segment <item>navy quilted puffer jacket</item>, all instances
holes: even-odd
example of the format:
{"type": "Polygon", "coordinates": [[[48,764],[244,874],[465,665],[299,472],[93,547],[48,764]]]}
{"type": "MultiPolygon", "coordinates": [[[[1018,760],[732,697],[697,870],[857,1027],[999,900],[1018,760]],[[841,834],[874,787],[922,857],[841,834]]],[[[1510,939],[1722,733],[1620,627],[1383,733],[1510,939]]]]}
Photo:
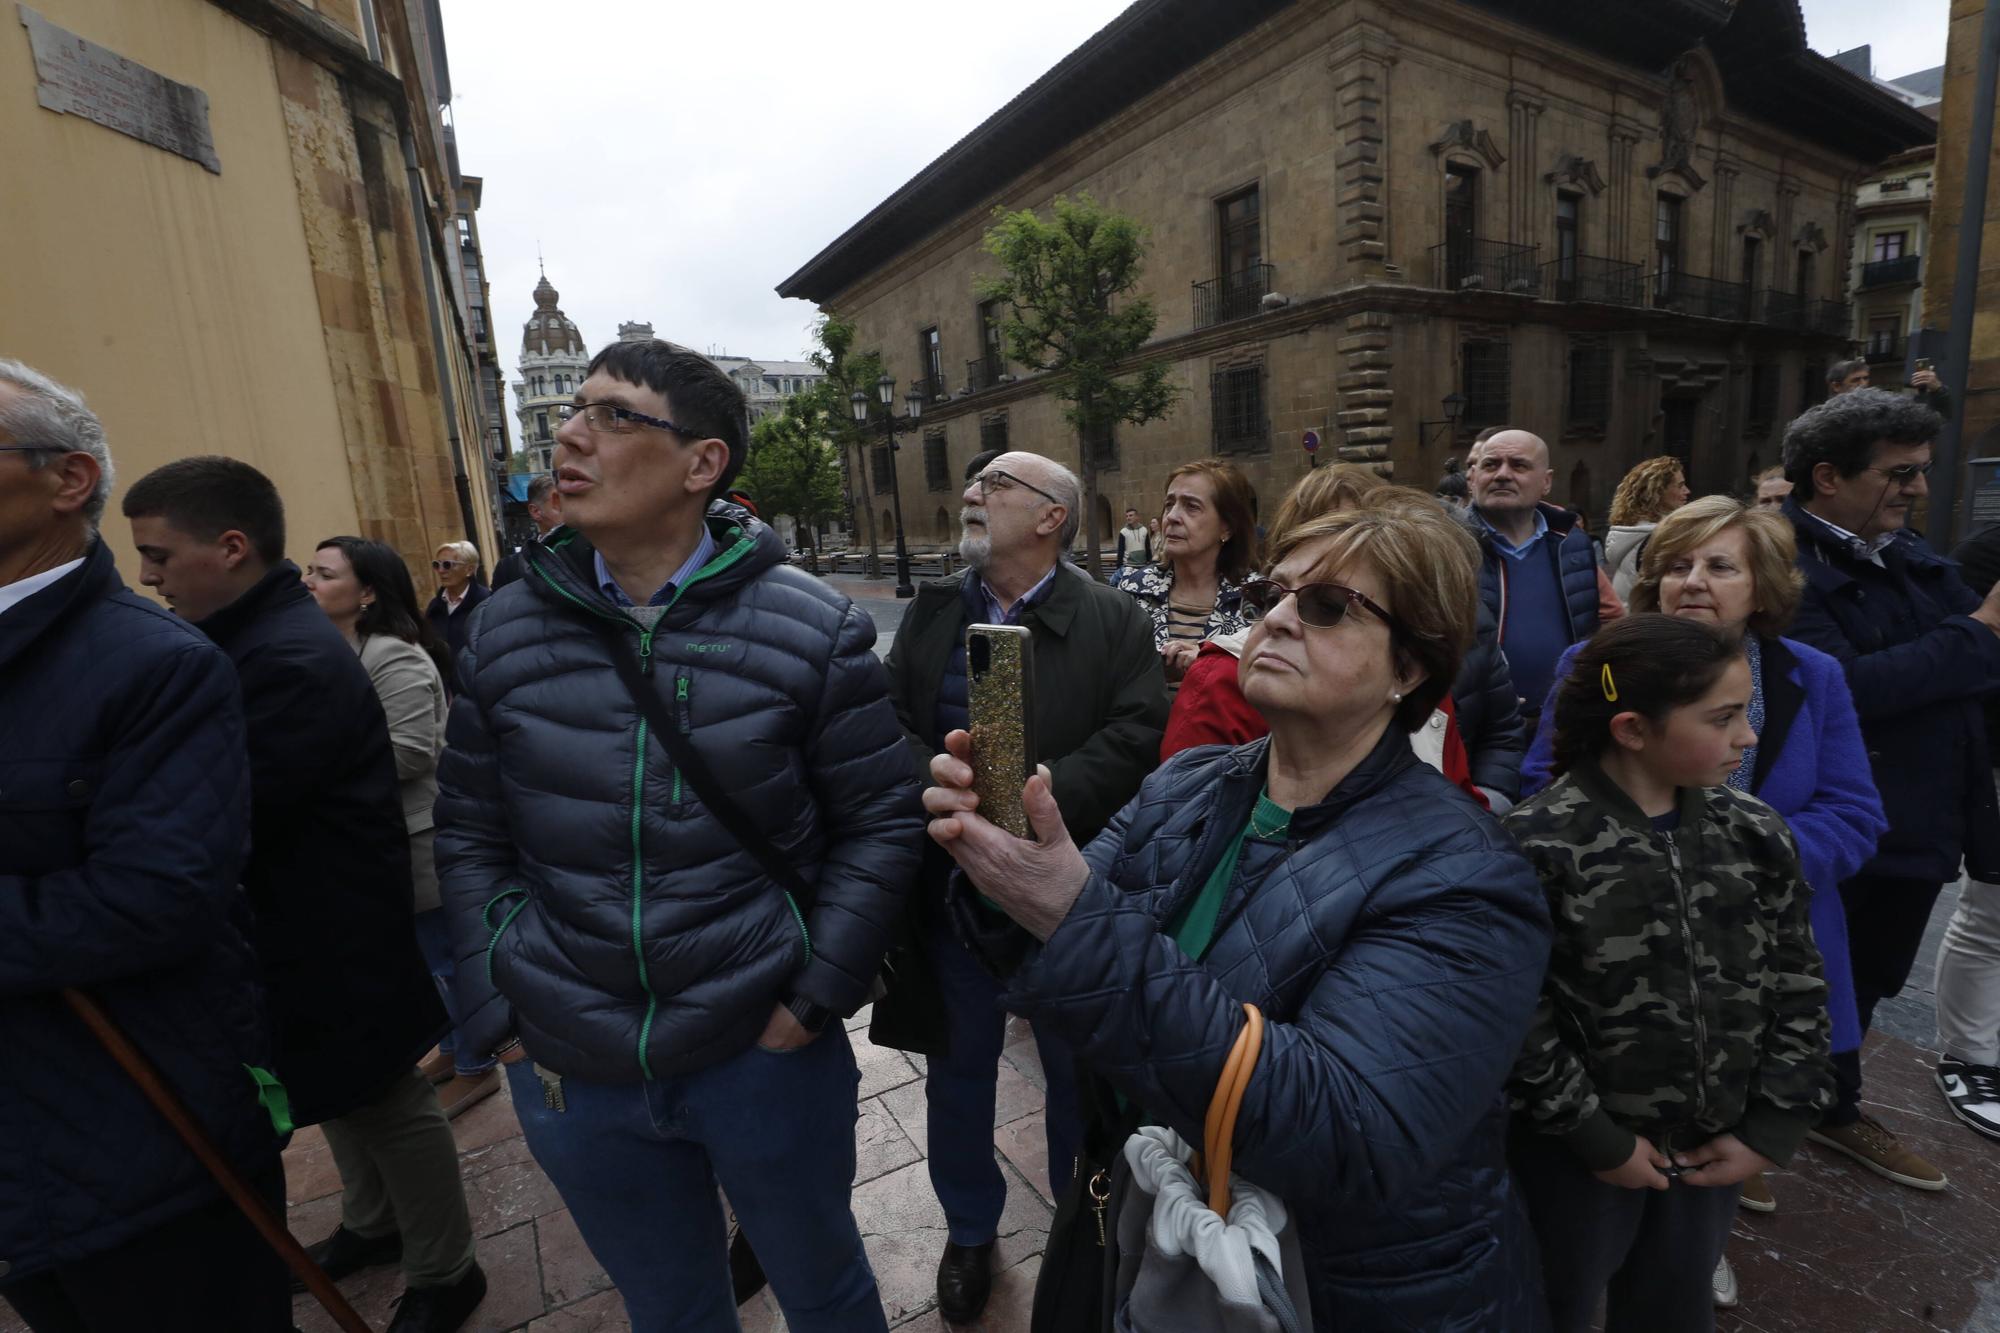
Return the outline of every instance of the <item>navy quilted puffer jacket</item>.
{"type": "Polygon", "coordinates": [[[526,550],[528,574],[494,594],[473,619],[438,777],[436,859],[457,948],[463,1041],[486,1050],[516,1033],[537,1063],[582,1080],[627,1083],[710,1066],[749,1047],[788,990],[842,1015],[858,1008],[879,965],[891,923],[916,873],[922,837],[918,793],[868,616],[824,583],[786,565],[777,534],[739,509],[716,507],[707,519],[719,549],[648,632],[597,589],[590,545],[572,532],[526,550]],[[684,782],[617,676],[599,627],[610,623],[724,788],[816,889],[812,902],[792,903],[684,782]]]}
{"type": "Polygon", "coordinates": [[[1532,1244],[1506,1174],[1502,1086],[1535,1009],[1551,936],[1542,893],[1530,868],[1501,827],[1413,752],[1394,730],[1322,803],[1295,811],[1287,842],[1248,839],[1204,961],[1192,962],[1161,927],[1202,886],[1263,787],[1267,742],[1187,750],[1162,767],[1084,854],[1094,873],[1062,924],[1011,982],[1006,1007],[1062,1032],[1085,1064],[1159,1121],[1199,1144],[1208,1104],[1250,1001],[1268,1016],[1263,1051],[1241,1106],[1234,1169],[1277,1194],[1294,1210],[1305,1255],[1316,1327],[1377,1333],[1531,1333],[1545,1326],[1532,1244]]]}
{"type": "Polygon", "coordinates": [[[155,1064],[238,1169],[254,1175],[278,1171],[279,1143],[245,1066],[271,1062],[264,1001],[248,939],[248,908],[238,884],[250,833],[251,780],[237,677],[227,658],[187,623],[123,587],[106,547],[96,542],[82,566],[0,615],[0,1282],[108,1250],[220,1196],[209,1175],[58,996],[61,986],[83,986],[155,1064]]]}

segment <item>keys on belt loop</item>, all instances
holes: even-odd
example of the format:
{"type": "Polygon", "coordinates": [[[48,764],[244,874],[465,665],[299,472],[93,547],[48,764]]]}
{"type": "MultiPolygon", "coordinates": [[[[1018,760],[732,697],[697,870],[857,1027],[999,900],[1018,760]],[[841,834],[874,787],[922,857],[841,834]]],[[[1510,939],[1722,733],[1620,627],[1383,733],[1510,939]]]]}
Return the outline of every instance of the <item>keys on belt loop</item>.
{"type": "Polygon", "coordinates": [[[546,1107],[559,1113],[566,1111],[561,1075],[537,1063],[531,1067],[541,1083],[546,1107]]]}

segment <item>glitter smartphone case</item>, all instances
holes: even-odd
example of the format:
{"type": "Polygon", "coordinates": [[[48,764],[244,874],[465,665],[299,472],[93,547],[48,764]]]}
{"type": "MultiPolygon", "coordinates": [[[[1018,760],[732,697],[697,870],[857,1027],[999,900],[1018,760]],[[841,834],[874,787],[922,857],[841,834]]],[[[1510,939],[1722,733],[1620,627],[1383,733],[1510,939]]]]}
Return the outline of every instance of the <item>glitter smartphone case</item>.
{"type": "Polygon", "coordinates": [[[973,750],[974,790],[979,798],[979,814],[1022,839],[1033,837],[1021,800],[1021,787],[1035,770],[1033,645],[1030,630],[1022,626],[975,624],[968,626],[967,653],[970,723],[973,750]]]}

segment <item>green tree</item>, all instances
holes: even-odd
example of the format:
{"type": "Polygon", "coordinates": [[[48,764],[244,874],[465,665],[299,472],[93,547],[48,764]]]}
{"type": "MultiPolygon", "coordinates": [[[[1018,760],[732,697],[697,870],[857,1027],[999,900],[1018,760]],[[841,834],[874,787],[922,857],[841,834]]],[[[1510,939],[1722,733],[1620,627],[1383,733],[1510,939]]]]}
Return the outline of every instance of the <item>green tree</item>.
{"type": "Polygon", "coordinates": [[[839,455],[835,441],[841,418],[831,413],[831,392],[824,383],[788,399],[782,413],[755,422],[739,482],[767,516],[790,515],[798,524],[802,544],[812,551],[817,566],[817,526],[842,508],[839,455]]]}
{"type": "Polygon", "coordinates": [[[858,507],[869,549],[866,571],[871,578],[880,577],[879,552],[867,463],[867,448],[877,433],[852,421],[850,399],[855,390],[865,392],[873,403],[876,393],[876,381],[884,371],[880,350],[856,351],[857,332],[854,322],[828,312],[812,328],[816,346],[808,359],[827,376],[816,389],[826,390],[833,422],[830,438],[835,442],[844,472],[850,455],[854,461],[849,476],[853,493],[847,501],[849,523],[853,522],[852,510],[858,507]]]}
{"type": "Polygon", "coordinates": [[[1001,263],[1002,276],[975,282],[978,298],[1004,303],[1008,313],[1000,332],[1010,360],[1056,377],[1052,391],[1065,404],[1064,418],[1077,432],[1082,468],[1089,573],[1099,575],[1097,462],[1118,423],[1141,424],[1167,416],[1179,392],[1161,363],[1128,364],[1152,336],[1158,318],[1149,299],[1136,295],[1146,251],[1144,230],[1133,220],[1101,206],[1087,194],[1055,199],[1050,221],[1029,210],[1002,214],[985,236],[985,248],[1001,263]]]}

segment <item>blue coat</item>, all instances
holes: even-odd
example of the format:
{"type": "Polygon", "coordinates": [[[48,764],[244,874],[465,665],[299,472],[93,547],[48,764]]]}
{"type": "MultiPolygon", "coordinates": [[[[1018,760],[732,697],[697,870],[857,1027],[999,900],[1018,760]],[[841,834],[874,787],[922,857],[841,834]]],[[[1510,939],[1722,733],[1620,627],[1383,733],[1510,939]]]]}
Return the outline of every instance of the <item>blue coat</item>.
{"type": "Polygon", "coordinates": [[[1882,553],[1886,568],[1854,557],[1827,529],[1788,499],[1784,510],[1795,526],[1805,590],[1791,636],[1840,660],[1850,686],[1877,789],[1881,794],[1889,825],[1864,873],[1942,883],[1957,878],[1962,856],[1975,879],[2000,880],[2000,813],[1997,809],[1982,705],[2000,685],[2000,637],[1968,615],[1980,601],[1963,583],[1955,566],[1905,530],[1882,553]]]}
{"type": "MultiPolygon", "coordinates": [[[[1867,863],[1888,825],[1869,767],[1855,707],[1839,663],[1822,652],[1786,638],[1760,639],[1766,721],[1755,756],[1751,791],[1787,821],[1797,843],[1804,877],[1812,891],[1809,920],[1824,963],[1834,1052],[1857,1050],[1862,1038],[1854,994],[1845,917],[1837,886],[1867,863]]],[[[1554,694],[1552,690],[1523,770],[1523,798],[1545,789],[1552,778],[1554,694]]],[[[1557,681],[1560,686],[1578,649],[1573,648],[1558,662],[1557,681]]]]}
{"type": "MultiPolygon", "coordinates": [[[[1546,904],[1533,872],[1498,824],[1410,750],[1407,736],[1393,731],[1321,803],[1295,811],[1288,842],[1248,840],[1204,960],[1192,962],[1161,927],[1205,883],[1233,834],[1245,825],[1264,779],[1267,742],[1189,749],[1167,762],[1084,853],[1093,873],[1062,923],[1011,980],[1006,1008],[1062,1033],[1092,1071],[1191,1142],[1200,1143],[1210,1098],[1249,1001],[1269,1018],[1261,1058],[1242,1100],[1234,1169],[1281,1196],[1298,1218],[1317,1328],[1531,1333],[1544,1325],[1534,1253],[1504,1165],[1504,1083],[1536,1006],[1551,939],[1546,904]]],[[[953,906],[962,923],[974,911],[961,893],[953,906]]]]}
{"type": "MultiPolygon", "coordinates": [[[[1559,579],[1573,643],[1582,641],[1595,632],[1599,624],[1598,571],[1595,548],[1575,512],[1544,502],[1539,507],[1550,529],[1541,544],[1547,558],[1553,562],[1559,579]]],[[[1508,593],[1508,558],[1495,547],[1493,533],[1481,522],[1470,525],[1481,546],[1480,596],[1500,628],[1500,645],[1504,650],[1508,593]]]]}
{"type": "Polygon", "coordinates": [[[471,625],[439,776],[436,849],[444,902],[455,933],[461,1040],[485,1050],[516,1034],[536,1061],[579,1080],[626,1084],[714,1065],[748,1049],[788,993],[844,1015],[860,1007],[918,867],[923,836],[917,787],[869,616],[824,582],[787,565],[776,533],[738,508],[719,505],[708,520],[718,551],[647,631],[598,588],[591,546],[572,532],[525,550],[529,573],[492,596],[471,625]],[[600,625],[641,665],[680,729],[742,811],[817,892],[794,904],[683,779],[619,678],[600,625]]]}
{"type": "Polygon", "coordinates": [[[19,1276],[109,1250],[220,1196],[207,1173],[56,994],[64,986],[85,987],[158,1068],[239,1169],[252,1174],[277,1171],[279,1143],[244,1066],[269,1063],[263,1000],[246,936],[247,910],[237,885],[249,837],[251,783],[235,674],[225,656],[174,615],[124,589],[105,546],[95,543],[82,566],[0,615],[0,943],[0,1278],[19,1276]]]}

